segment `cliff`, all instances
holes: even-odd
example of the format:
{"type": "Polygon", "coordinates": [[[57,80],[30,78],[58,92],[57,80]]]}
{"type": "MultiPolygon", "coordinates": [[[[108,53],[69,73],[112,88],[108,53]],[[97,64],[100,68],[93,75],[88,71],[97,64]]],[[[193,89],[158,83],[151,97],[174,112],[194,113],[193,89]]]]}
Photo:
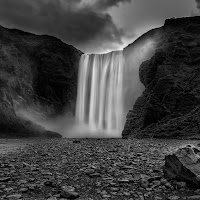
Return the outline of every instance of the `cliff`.
{"type": "Polygon", "coordinates": [[[5,136],[6,137],[10,135],[18,137],[19,136],[35,136],[43,132],[42,128],[35,126],[31,123],[20,118],[16,115],[15,110],[20,107],[27,106],[41,106],[46,111],[53,115],[62,111],[65,106],[73,110],[75,104],[77,85],[78,67],[79,59],[82,53],[82,52],[54,37],[45,35],[40,36],[14,29],[8,29],[0,26],[0,130],[0,136],[5,136]]]}
{"type": "MultiPolygon", "coordinates": [[[[156,30],[156,37],[153,36],[157,44],[155,54],[148,60],[141,64],[139,72],[140,80],[144,85],[145,89],[142,95],[138,98],[133,107],[127,115],[126,123],[122,134],[124,138],[131,138],[135,137],[140,138],[148,137],[163,138],[199,138],[200,134],[200,34],[200,17],[189,17],[187,18],[169,19],[165,21],[164,26],[156,30]]],[[[149,36],[145,34],[145,39],[149,36]]],[[[151,38],[152,34],[148,37],[151,38]]]]}

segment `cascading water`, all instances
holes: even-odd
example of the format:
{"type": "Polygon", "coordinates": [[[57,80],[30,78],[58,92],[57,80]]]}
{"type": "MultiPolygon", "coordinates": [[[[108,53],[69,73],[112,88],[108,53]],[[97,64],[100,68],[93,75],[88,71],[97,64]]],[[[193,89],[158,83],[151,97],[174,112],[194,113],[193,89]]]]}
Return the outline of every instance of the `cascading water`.
{"type": "Polygon", "coordinates": [[[78,92],[76,108],[76,118],[78,125],[83,124],[87,126],[89,130],[93,134],[97,136],[110,136],[117,137],[121,133],[123,124],[123,80],[124,68],[123,51],[116,51],[106,54],[100,54],[82,55],[80,62],[79,71],[78,92]]]}

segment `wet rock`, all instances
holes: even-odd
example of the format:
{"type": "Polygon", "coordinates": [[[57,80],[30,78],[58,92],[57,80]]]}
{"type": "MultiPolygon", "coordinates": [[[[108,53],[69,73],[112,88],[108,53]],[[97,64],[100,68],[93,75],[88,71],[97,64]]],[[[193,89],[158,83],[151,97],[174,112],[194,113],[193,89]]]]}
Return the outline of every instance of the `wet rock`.
{"type": "Polygon", "coordinates": [[[173,190],[174,188],[168,181],[165,185],[166,188],[173,190]]]}
{"type": "Polygon", "coordinates": [[[149,186],[149,184],[148,180],[142,179],[140,181],[141,187],[146,188],[150,187],[149,186]]]}
{"type": "Polygon", "coordinates": [[[2,177],[1,179],[0,177],[0,182],[7,182],[12,178],[10,177],[2,177]]]}
{"type": "Polygon", "coordinates": [[[124,179],[118,179],[118,182],[121,183],[129,183],[130,182],[129,179],[128,179],[122,178],[124,179]]]}
{"type": "Polygon", "coordinates": [[[168,181],[166,179],[162,178],[160,181],[162,185],[165,185],[168,181]]]}
{"type": "Polygon", "coordinates": [[[88,176],[92,178],[96,177],[100,177],[101,176],[100,173],[92,173],[87,175],[90,175],[88,176]]]}
{"type": "Polygon", "coordinates": [[[14,190],[12,187],[7,187],[3,189],[5,190],[4,191],[8,193],[14,190]]]}
{"type": "Polygon", "coordinates": [[[11,194],[13,195],[9,195],[8,194],[7,199],[12,200],[17,200],[21,198],[23,196],[20,194],[11,194]]]}
{"type": "Polygon", "coordinates": [[[111,198],[111,195],[107,194],[102,195],[103,198],[111,198]]]}
{"type": "Polygon", "coordinates": [[[21,163],[23,164],[23,167],[31,167],[31,165],[25,162],[21,163]]]}
{"type": "Polygon", "coordinates": [[[25,180],[20,180],[18,183],[18,185],[25,184],[28,182],[25,180]]]}
{"type": "Polygon", "coordinates": [[[85,172],[85,174],[90,175],[95,173],[95,170],[93,169],[86,169],[85,172]]]}
{"type": "Polygon", "coordinates": [[[178,196],[171,196],[166,199],[170,200],[179,200],[181,198],[178,196]]]}
{"type": "Polygon", "coordinates": [[[198,189],[194,191],[196,195],[197,194],[200,194],[200,189],[198,189]]]}
{"type": "Polygon", "coordinates": [[[75,193],[75,188],[71,186],[62,186],[61,189],[61,197],[64,198],[71,199],[75,199],[79,197],[79,195],[76,191],[75,193]]]}
{"type": "Polygon", "coordinates": [[[21,188],[20,187],[19,192],[23,193],[26,193],[28,190],[28,188],[21,188]]]}
{"type": "Polygon", "coordinates": [[[161,182],[159,181],[154,181],[151,183],[155,186],[160,186],[161,184],[161,182]]]}
{"type": "Polygon", "coordinates": [[[55,197],[51,197],[46,200],[57,200],[57,198],[55,197]]]}
{"type": "Polygon", "coordinates": [[[181,148],[172,154],[165,157],[165,164],[163,170],[165,177],[166,178],[170,180],[174,179],[187,182],[191,185],[193,185],[197,187],[200,187],[200,150],[199,148],[192,145],[188,145],[186,146],[181,148]]]}
{"type": "Polygon", "coordinates": [[[156,197],[155,195],[154,200],[162,200],[164,198],[157,196],[156,197]]]}
{"type": "Polygon", "coordinates": [[[176,182],[175,185],[179,188],[186,188],[187,186],[186,182],[176,182]]]}
{"type": "Polygon", "coordinates": [[[192,195],[194,196],[189,196],[182,198],[185,200],[199,200],[200,199],[200,195],[192,195]]]}

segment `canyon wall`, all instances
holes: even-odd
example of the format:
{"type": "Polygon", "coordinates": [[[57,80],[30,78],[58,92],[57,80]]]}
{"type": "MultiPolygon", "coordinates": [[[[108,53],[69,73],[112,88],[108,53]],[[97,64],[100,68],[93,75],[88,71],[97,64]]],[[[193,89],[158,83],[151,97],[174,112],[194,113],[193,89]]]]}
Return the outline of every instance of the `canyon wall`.
{"type": "Polygon", "coordinates": [[[38,129],[42,131],[41,127],[34,126],[30,121],[24,120],[18,117],[15,111],[21,107],[32,106],[40,110],[41,109],[49,115],[53,115],[62,112],[66,106],[71,110],[75,110],[75,105],[77,86],[78,66],[80,57],[82,52],[54,37],[45,35],[41,36],[28,33],[15,29],[8,29],[0,26],[0,123],[1,131],[0,136],[33,136],[38,135],[38,129]]]}
{"type": "MultiPolygon", "coordinates": [[[[200,17],[190,17],[186,18],[174,18],[166,20],[164,26],[156,30],[156,50],[154,55],[149,60],[145,61],[141,64],[139,72],[140,80],[146,88],[143,93],[136,101],[132,110],[129,111],[126,118],[126,123],[122,134],[124,138],[142,138],[146,137],[165,138],[198,138],[200,134],[200,33],[200,17]]],[[[148,37],[145,33],[145,37],[148,37]]],[[[149,38],[153,37],[149,35],[149,38]]]]}

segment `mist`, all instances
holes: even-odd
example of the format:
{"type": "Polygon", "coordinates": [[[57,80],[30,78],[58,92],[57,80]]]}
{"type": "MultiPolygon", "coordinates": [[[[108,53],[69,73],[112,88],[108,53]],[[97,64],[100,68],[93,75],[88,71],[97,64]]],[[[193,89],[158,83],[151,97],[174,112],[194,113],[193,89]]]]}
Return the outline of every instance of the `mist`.
{"type": "Polygon", "coordinates": [[[21,108],[17,110],[16,111],[17,116],[23,119],[33,122],[33,123],[42,127],[46,130],[56,132],[62,135],[62,137],[67,138],[111,138],[117,138],[121,136],[116,134],[115,132],[104,133],[99,131],[99,133],[94,132],[91,128],[86,125],[82,124],[78,124],[76,121],[74,114],[68,111],[64,114],[56,117],[50,118],[43,113],[45,112],[38,112],[36,108],[32,107],[28,107],[24,108],[21,108]]]}
{"type": "Polygon", "coordinates": [[[71,130],[75,127],[75,119],[72,113],[68,111],[65,112],[65,114],[56,116],[57,117],[49,117],[46,113],[46,112],[41,109],[38,112],[38,108],[35,106],[30,106],[32,107],[27,106],[26,107],[22,107],[15,110],[16,115],[21,118],[33,122],[33,123],[43,127],[45,129],[51,131],[56,132],[60,134],[64,137],[69,138],[73,137],[77,137],[77,136],[74,131],[71,130]]]}
{"type": "MultiPolygon", "coordinates": [[[[156,43],[155,41],[151,39],[152,40],[148,40],[144,43],[134,46],[128,46],[124,51],[124,56],[125,64],[124,68],[125,72],[124,79],[124,116],[126,116],[126,115],[130,109],[132,109],[138,97],[141,96],[144,90],[144,86],[140,81],[139,74],[139,70],[140,66],[144,61],[148,60],[154,55],[155,51],[156,43]]],[[[125,117],[124,118],[124,124],[125,122],[125,117]]]]}

